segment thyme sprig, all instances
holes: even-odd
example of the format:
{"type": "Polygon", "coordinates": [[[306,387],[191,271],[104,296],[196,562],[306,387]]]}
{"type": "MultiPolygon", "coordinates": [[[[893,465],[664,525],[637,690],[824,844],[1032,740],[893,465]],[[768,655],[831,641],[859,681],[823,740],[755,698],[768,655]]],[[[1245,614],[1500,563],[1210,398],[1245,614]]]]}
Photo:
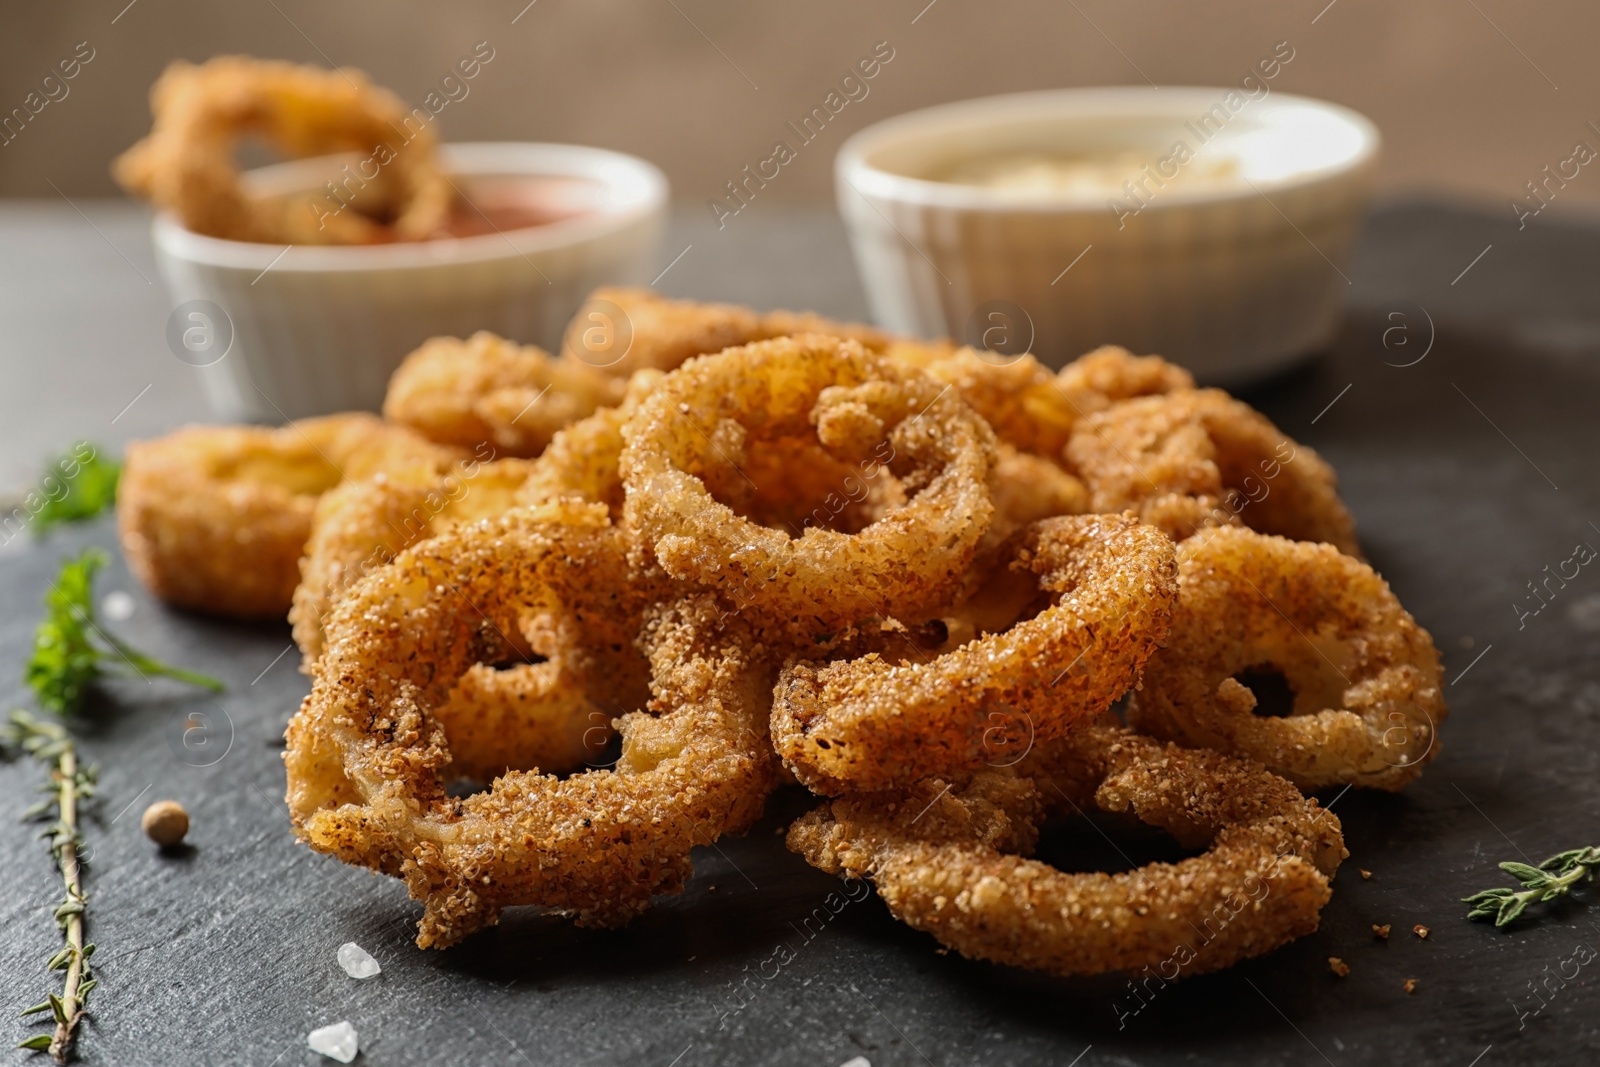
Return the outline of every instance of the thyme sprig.
{"type": "Polygon", "coordinates": [[[87,1011],[88,998],[97,983],[88,964],[96,946],[84,942],[88,898],[82,885],[81,838],[78,828],[81,808],[96,795],[96,767],[80,765],[72,738],[61,725],[36,719],[23,711],[13,711],[0,734],[0,745],[10,752],[24,753],[50,767],[49,780],[41,789],[48,797],[24,815],[47,822],[40,837],[48,841],[64,887],[64,895],[53,913],[64,943],[46,962],[47,971],[65,971],[60,993],[50,992],[45,1000],[22,1012],[23,1017],[49,1012],[55,1024],[52,1032],[41,1033],[20,1043],[19,1048],[49,1052],[59,1065],[68,1062],[78,1026],[87,1011]]]}
{"type": "Polygon", "coordinates": [[[163,676],[217,692],[224,688],[221,682],[204,675],[168,665],[130,647],[101,626],[96,620],[92,589],[95,573],[109,561],[105,551],[92,547],[75,559],[67,559],[45,599],[47,614],[36,630],[32,654],[26,666],[26,680],[44,707],[63,715],[78,708],[89,686],[103,674],[103,663],[124,664],[142,677],[163,676]]]}
{"type": "Polygon", "coordinates": [[[1576,885],[1591,878],[1600,865],[1600,849],[1592,846],[1562,852],[1548,858],[1536,866],[1514,861],[1500,863],[1499,868],[1517,877],[1523,889],[1499,888],[1485,890],[1462,899],[1472,907],[1467,918],[1474,920],[1492,918],[1496,927],[1505,926],[1517,918],[1529,905],[1555,899],[1566,894],[1576,885]]]}

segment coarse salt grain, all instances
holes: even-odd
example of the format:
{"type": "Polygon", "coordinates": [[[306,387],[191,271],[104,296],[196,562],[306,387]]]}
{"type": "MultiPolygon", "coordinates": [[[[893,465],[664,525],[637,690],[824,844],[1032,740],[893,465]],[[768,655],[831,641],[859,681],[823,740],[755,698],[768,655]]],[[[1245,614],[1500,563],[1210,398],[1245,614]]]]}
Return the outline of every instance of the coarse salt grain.
{"type": "Polygon", "coordinates": [[[101,603],[101,614],[110,621],[126,621],[134,615],[136,608],[136,603],[133,597],[126,592],[118,590],[106,594],[101,603]]]}
{"type": "Polygon", "coordinates": [[[353,942],[342,944],[337,951],[337,961],[342,968],[351,978],[362,979],[373,977],[381,972],[381,967],[375,959],[361,947],[353,942]]]}
{"type": "Polygon", "coordinates": [[[358,1036],[352,1025],[347,1020],[313,1030],[308,1034],[307,1044],[313,1051],[342,1063],[350,1063],[358,1053],[358,1036]]]}

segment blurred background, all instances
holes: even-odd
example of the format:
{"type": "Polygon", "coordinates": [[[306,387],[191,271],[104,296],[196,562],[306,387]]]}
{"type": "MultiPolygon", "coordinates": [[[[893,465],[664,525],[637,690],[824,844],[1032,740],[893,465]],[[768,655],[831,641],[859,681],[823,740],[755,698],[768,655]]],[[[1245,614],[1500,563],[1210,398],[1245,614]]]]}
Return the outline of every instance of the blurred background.
{"type": "MultiPolygon", "coordinates": [[[[1376,120],[1386,139],[1381,190],[1390,194],[1427,190],[1504,210],[1548,166],[1568,159],[1579,140],[1600,148],[1600,68],[1590,54],[1600,29],[1600,6],[1575,0],[1522,4],[1507,0],[1229,0],[1200,4],[1170,0],[1021,0],[989,5],[965,0],[816,0],[808,4],[719,0],[461,0],[448,4],[395,0],[248,0],[77,0],[10,6],[0,44],[0,114],[20,106],[58,62],[85,41],[94,55],[64,99],[49,104],[0,149],[0,197],[114,196],[107,164],[148,127],[147,88],[168,61],[234,52],[361,68],[412,104],[420,103],[455,63],[485,41],[496,57],[439,119],[446,140],[525,139],[587,143],[641,154],[666,170],[678,202],[702,206],[744,165],[765,157],[786,123],[816,106],[853,64],[885,40],[895,55],[861,101],[849,104],[817,144],[762,194],[774,201],[831,199],[831,155],[849,132],[900,111],[976,95],[1037,88],[1103,84],[1218,85],[1235,83],[1281,40],[1295,52],[1273,89],[1317,96],[1354,107],[1376,120]]],[[[1600,203],[1600,178],[1584,174],[1561,189],[1554,208],[1600,203]]]]}

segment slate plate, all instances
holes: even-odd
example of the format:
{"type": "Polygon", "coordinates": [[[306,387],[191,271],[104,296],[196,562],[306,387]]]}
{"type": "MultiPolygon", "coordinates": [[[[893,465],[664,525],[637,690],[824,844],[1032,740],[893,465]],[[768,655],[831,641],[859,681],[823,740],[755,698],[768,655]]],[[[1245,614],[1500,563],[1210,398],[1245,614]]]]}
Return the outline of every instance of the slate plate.
{"type": "MultiPolygon", "coordinates": [[[[1482,1064],[1579,1062],[1598,1049],[1594,967],[1569,964],[1578,945],[1600,945],[1600,922],[1583,894],[1506,932],[1465,922],[1459,896],[1506,881],[1494,864],[1600,841],[1596,744],[1600,570],[1586,567],[1533,616],[1527,589],[1584,542],[1600,548],[1600,487],[1592,468],[1600,438],[1600,236],[1581,227],[1516,229],[1495,219],[1415,204],[1375,215],[1356,263],[1346,332],[1323,361],[1247,397],[1337,466],[1369,554],[1444,651],[1451,711],[1443,755],[1406,795],[1330,794],[1352,849],[1317,935],[1225,973],[1133,995],[1122,981],[1053,981],[937,953],[934,941],[894,922],[874,896],[848,905],[826,923],[805,921],[840,884],[807,868],[776,836],[807,800],[783,793],[752,834],[700,852],[693,884],[622,932],[582,932],[559,920],[519,912],[450,953],[420,953],[409,942],[417,911],[397,883],[345,868],[293,844],[282,805],[281,726],[305,691],[284,626],[220,626],[162,610],[115,564],[100,587],[132,591],[138,610],[120,629],[148,651],[224,677],[230,689],[217,701],[163,685],[118,685],[82,726],[85,750],[103,765],[103,816],[91,826],[93,938],[100,944],[96,1017],[79,1042],[87,1064],[317,1064],[303,1037],[314,1026],[349,1018],[370,1064],[514,1063],[835,1066],[862,1055],[873,1064],[1482,1064]],[[159,858],[137,830],[143,804],[163,795],[181,799],[194,815],[193,848],[179,858],[159,858]],[[353,939],[382,961],[382,976],[356,983],[337,969],[334,949],[353,939]],[[182,734],[194,711],[209,717],[204,747],[182,734]],[[1329,974],[1329,955],[1350,963],[1348,979],[1329,974]],[[1373,938],[1372,923],[1393,924],[1389,942],[1373,938]]],[[[56,942],[47,914],[57,890],[33,830],[0,820],[0,1005],[32,1004],[49,985],[41,966],[56,942]]],[[[106,522],[1,557],[0,679],[15,700],[36,606],[60,557],[87,543],[114,544],[106,522]]],[[[0,811],[21,810],[39,776],[35,766],[0,767],[0,811]]],[[[1052,842],[1078,866],[1109,860],[1091,832],[1052,842]]],[[[768,295],[705,287],[694,295],[782,302],[781,277],[768,295]]],[[[17,1041],[33,1031],[15,1021],[0,1036],[17,1041]]],[[[1138,860],[1164,853],[1136,842],[1138,860]]]]}

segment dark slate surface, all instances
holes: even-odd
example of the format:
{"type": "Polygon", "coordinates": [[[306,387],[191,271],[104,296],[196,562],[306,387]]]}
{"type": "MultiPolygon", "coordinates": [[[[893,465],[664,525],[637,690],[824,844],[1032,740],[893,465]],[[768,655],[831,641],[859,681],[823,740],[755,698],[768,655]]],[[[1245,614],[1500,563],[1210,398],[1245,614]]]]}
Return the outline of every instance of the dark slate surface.
{"type": "MultiPolygon", "coordinates": [[[[807,801],[780,794],[755,832],[701,853],[692,886],[621,932],[581,932],[563,921],[522,912],[451,952],[418,952],[409,941],[417,910],[396,883],[349,869],[292,843],[282,802],[281,726],[305,690],[285,628],[215,625],[162,610],[116,564],[101,586],[133,592],[138,610],[121,630],[152,652],[223,676],[230,690],[216,702],[162,685],[120,685],[81,727],[86,751],[103,765],[103,816],[90,826],[92,914],[102,985],[80,1051],[87,1064],[324,1063],[304,1046],[307,1030],[347,1017],[359,1029],[365,1064],[764,1064],[836,1067],[859,1054],[874,1064],[1436,1064],[1460,1067],[1591,1061],[1599,1045],[1595,966],[1564,965],[1580,945],[1600,946],[1600,915],[1581,897],[1505,932],[1464,921],[1459,896],[1506,880],[1493,864],[1600,841],[1596,747],[1600,569],[1589,567],[1519,629],[1525,587],[1585,542],[1600,548],[1600,484],[1592,467],[1600,440],[1600,232],[1541,226],[1520,233],[1497,218],[1411,204],[1376,214],[1353,270],[1352,309],[1344,335],[1325,359],[1250,396],[1290,434],[1320,449],[1338,468],[1369,554],[1444,651],[1451,709],[1442,756],[1405,796],[1347,793],[1335,801],[1352,849],[1319,932],[1264,959],[1158,991],[1141,1011],[1119,981],[1052,981],[936,953],[934,941],[894,922],[874,897],[850,904],[811,940],[796,928],[837,884],[786,852],[777,834],[807,801]],[[167,795],[193,813],[192,849],[177,858],[157,856],[136,825],[144,803],[167,795]],[[380,959],[384,974],[364,983],[345,978],[333,955],[349,939],[380,959]],[[181,730],[193,710],[213,717],[211,755],[182,757],[181,730]],[[737,1012],[729,986],[762,971],[768,980],[737,1012]],[[768,961],[785,943],[796,953],[777,973],[768,961]],[[1327,956],[1348,960],[1349,978],[1329,974],[1327,956]],[[1369,933],[1371,923],[1394,924],[1388,943],[1369,933]]],[[[717,235],[679,224],[677,245],[705,241],[661,283],[679,294],[861,311],[836,224],[820,211],[717,235]]],[[[0,1004],[23,1007],[49,985],[41,966],[57,942],[47,912],[57,893],[45,852],[28,829],[0,817],[0,1004]]],[[[21,701],[20,667],[47,578],[62,555],[86,543],[113,544],[108,522],[0,556],[0,691],[21,701]]],[[[0,767],[0,811],[19,810],[39,776],[35,766],[0,767]]],[[[1093,834],[1057,841],[1055,850],[1095,862],[1093,834]]],[[[61,409],[61,436],[75,435],[73,411],[61,409]]],[[[0,1029],[13,1042],[31,1031],[16,1021],[0,1029]]]]}

